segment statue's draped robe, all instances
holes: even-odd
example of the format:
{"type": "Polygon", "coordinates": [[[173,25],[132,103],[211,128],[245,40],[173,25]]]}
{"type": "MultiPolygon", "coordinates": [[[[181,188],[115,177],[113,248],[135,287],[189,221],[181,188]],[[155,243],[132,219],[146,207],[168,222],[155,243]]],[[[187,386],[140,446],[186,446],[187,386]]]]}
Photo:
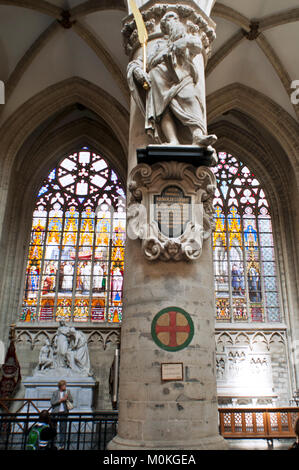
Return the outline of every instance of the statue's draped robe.
{"type": "Polygon", "coordinates": [[[61,326],[58,328],[57,335],[57,366],[60,367],[65,367],[66,365],[66,355],[68,348],[68,341],[67,336],[69,329],[69,328],[65,326],[61,326]]]}
{"type": "Polygon", "coordinates": [[[134,70],[143,68],[143,61],[139,58],[130,62],[128,66],[128,81],[131,93],[142,112],[145,116],[145,129],[154,139],[159,140],[158,125],[163,115],[168,107],[176,117],[183,125],[199,127],[204,134],[206,132],[205,117],[205,112],[199,88],[196,84],[198,79],[196,70],[192,58],[201,51],[192,35],[187,35],[188,43],[190,47],[186,49],[184,57],[177,56],[171,49],[171,44],[165,39],[157,41],[154,50],[148,57],[148,64],[147,69],[151,82],[151,87],[146,93],[146,102],[145,107],[142,97],[142,89],[137,83],[134,76],[134,70]]]}
{"type": "Polygon", "coordinates": [[[76,330],[75,335],[71,342],[72,351],[70,351],[72,369],[76,370],[77,369],[81,372],[90,373],[90,362],[88,348],[86,340],[84,333],[76,330]]]}

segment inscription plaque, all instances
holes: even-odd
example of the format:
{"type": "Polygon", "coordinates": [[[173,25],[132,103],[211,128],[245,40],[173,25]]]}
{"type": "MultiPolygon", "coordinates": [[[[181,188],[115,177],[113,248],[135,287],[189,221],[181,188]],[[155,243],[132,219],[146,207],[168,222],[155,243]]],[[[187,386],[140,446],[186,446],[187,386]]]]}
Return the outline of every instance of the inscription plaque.
{"type": "Polygon", "coordinates": [[[161,377],[162,381],[170,381],[183,380],[183,363],[162,363],[161,366],[161,377]]]}
{"type": "Polygon", "coordinates": [[[165,236],[169,238],[177,238],[181,236],[186,229],[187,224],[191,219],[191,197],[185,195],[182,189],[176,186],[167,186],[161,193],[161,195],[154,195],[154,219],[158,226],[160,232],[165,236]]]}

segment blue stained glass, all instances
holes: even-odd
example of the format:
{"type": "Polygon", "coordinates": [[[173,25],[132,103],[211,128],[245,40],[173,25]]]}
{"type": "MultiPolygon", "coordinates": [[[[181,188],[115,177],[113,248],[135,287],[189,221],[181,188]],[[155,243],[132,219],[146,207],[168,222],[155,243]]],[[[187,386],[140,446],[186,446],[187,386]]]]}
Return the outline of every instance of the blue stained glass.
{"type": "Polygon", "coordinates": [[[124,193],[123,189],[119,188],[117,189],[117,193],[123,197],[125,197],[125,193],[124,193]]]}
{"type": "Polygon", "coordinates": [[[263,247],[261,247],[261,250],[262,260],[267,261],[272,261],[274,256],[273,249],[272,247],[267,248],[263,247]]]}
{"type": "Polygon", "coordinates": [[[274,276],[276,275],[275,268],[275,263],[273,262],[263,262],[263,268],[265,277],[266,276],[274,276]]]}
{"type": "Polygon", "coordinates": [[[228,186],[226,181],[222,181],[221,188],[222,193],[224,197],[225,198],[226,198],[228,190],[228,186]]]}
{"type": "Polygon", "coordinates": [[[48,186],[43,186],[40,190],[38,194],[38,198],[39,197],[44,194],[48,191],[48,186]]]}
{"type": "Polygon", "coordinates": [[[54,180],[56,176],[56,169],[53,169],[49,175],[48,178],[49,182],[50,181],[54,180]]]}
{"type": "Polygon", "coordinates": [[[259,221],[259,231],[262,232],[272,232],[272,227],[271,220],[268,218],[259,218],[258,223],[259,221]]]}
{"type": "Polygon", "coordinates": [[[277,290],[277,286],[276,277],[266,277],[268,276],[264,277],[264,283],[266,292],[267,291],[275,291],[277,290]]]}
{"type": "Polygon", "coordinates": [[[112,169],[111,174],[111,179],[115,184],[118,180],[118,178],[114,171],[112,169]]]}
{"type": "Polygon", "coordinates": [[[267,317],[269,322],[279,322],[280,320],[281,315],[280,314],[280,309],[276,307],[277,308],[267,308],[267,317]]]}
{"type": "Polygon", "coordinates": [[[266,292],[266,300],[267,306],[271,306],[272,307],[277,306],[279,305],[278,296],[277,292],[266,292]]]}
{"type": "Polygon", "coordinates": [[[49,221],[48,227],[48,231],[54,230],[55,232],[63,230],[62,229],[62,219],[60,218],[51,218],[49,221]]]}
{"type": "Polygon", "coordinates": [[[273,238],[271,233],[260,233],[260,245],[263,246],[273,246],[273,238]]]}
{"type": "Polygon", "coordinates": [[[257,243],[257,232],[253,226],[252,225],[248,225],[244,231],[244,237],[246,245],[248,244],[248,242],[252,240],[253,237],[255,243],[257,243]]]}
{"type": "Polygon", "coordinates": [[[245,318],[246,321],[280,321],[279,300],[277,289],[277,282],[271,218],[265,193],[256,175],[244,164],[226,152],[219,152],[219,165],[212,170],[216,177],[218,187],[215,192],[214,200],[216,229],[213,238],[213,254],[215,277],[215,291],[225,290],[229,298],[225,300],[225,305],[217,307],[216,318],[220,320],[223,316],[224,307],[233,311],[233,321],[240,321],[241,302],[250,303],[250,319],[245,318]],[[238,314],[232,308],[231,301],[238,300],[238,314]],[[229,261],[227,257],[227,249],[229,253],[229,261]],[[256,275],[252,274],[255,269],[256,275]]]}

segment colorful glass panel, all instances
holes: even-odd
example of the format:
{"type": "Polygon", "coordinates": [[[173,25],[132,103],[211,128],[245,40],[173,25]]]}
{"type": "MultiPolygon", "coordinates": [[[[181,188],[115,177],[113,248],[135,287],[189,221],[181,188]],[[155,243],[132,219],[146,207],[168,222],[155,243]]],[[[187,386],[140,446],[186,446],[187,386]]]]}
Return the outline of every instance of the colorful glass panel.
{"type": "Polygon", "coordinates": [[[122,291],[126,220],[125,211],[125,193],[116,173],[101,156],[85,147],[63,159],[57,168],[53,169],[43,183],[37,197],[36,207],[34,211],[25,279],[24,295],[20,318],[23,322],[71,320],[75,322],[120,322],[122,318],[122,291]]]}
{"type": "Polygon", "coordinates": [[[240,161],[228,153],[220,152],[218,164],[213,170],[218,184],[214,197],[215,219],[215,229],[213,237],[213,248],[216,302],[216,321],[237,322],[247,321],[256,322],[276,322],[281,321],[280,306],[272,229],[271,216],[265,193],[253,172],[240,161]]]}

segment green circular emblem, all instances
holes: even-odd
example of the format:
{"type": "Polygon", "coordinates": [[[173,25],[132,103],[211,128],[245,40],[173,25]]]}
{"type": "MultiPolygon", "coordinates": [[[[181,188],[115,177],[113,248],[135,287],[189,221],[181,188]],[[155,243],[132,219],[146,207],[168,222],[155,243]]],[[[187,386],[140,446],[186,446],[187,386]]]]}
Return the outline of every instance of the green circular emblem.
{"type": "Polygon", "coordinates": [[[194,325],[191,317],[187,312],[180,308],[176,307],[169,307],[160,311],[154,318],[152,322],[151,331],[152,337],[156,344],[161,348],[168,351],[177,351],[182,349],[189,345],[194,335],[194,325]]]}

